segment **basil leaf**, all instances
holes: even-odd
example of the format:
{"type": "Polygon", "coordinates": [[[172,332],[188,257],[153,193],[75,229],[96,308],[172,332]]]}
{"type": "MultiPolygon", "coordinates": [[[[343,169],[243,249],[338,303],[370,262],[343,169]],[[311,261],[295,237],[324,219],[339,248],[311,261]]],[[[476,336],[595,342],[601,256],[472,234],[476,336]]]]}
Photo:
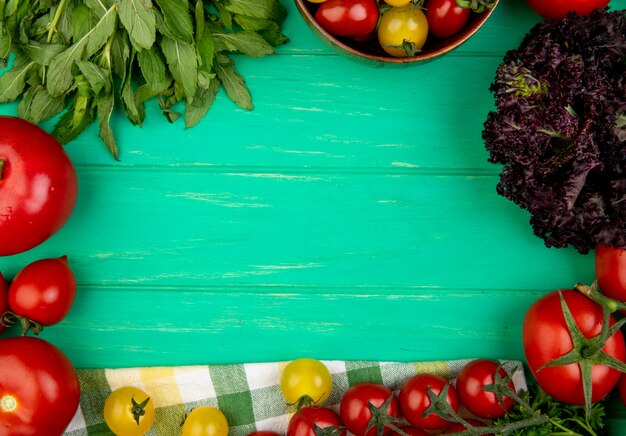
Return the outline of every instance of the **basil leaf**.
{"type": "Polygon", "coordinates": [[[66,92],[72,85],[72,77],[71,70],[75,62],[85,56],[91,56],[104,45],[115,29],[116,19],[115,7],[111,7],[101,18],[95,26],[79,40],[50,62],[47,80],[47,87],[52,96],[58,96],[66,92]]]}
{"type": "Polygon", "coordinates": [[[168,65],[174,79],[177,82],[182,86],[185,94],[189,98],[194,98],[197,87],[197,61],[195,48],[193,45],[174,40],[164,36],[161,45],[168,65]]]}
{"type": "Polygon", "coordinates": [[[11,35],[4,22],[1,21],[2,17],[0,17],[0,69],[5,68],[7,64],[11,49],[11,35]]]}
{"type": "Polygon", "coordinates": [[[27,44],[21,46],[21,48],[28,57],[40,65],[49,65],[54,58],[68,48],[66,46],[59,44],[42,44],[32,41],[27,44]]]}
{"type": "Polygon", "coordinates": [[[33,68],[36,64],[32,61],[27,63],[23,63],[19,65],[14,65],[12,69],[4,73],[0,78],[0,103],[8,102],[16,100],[24,90],[26,76],[32,67],[33,68]]]}
{"type": "Polygon", "coordinates": [[[128,32],[131,42],[137,50],[142,49],[150,49],[155,42],[156,32],[156,20],[152,10],[152,4],[151,0],[120,0],[118,4],[119,10],[119,17],[122,24],[128,32]]]}
{"type": "Polygon", "coordinates": [[[255,32],[249,31],[240,31],[242,32],[224,33],[216,33],[212,35],[216,42],[221,42],[227,50],[234,51],[238,51],[250,57],[263,57],[274,53],[273,49],[260,35],[255,32]]]}
{"type": "Polygon", "coordinates": [[[178,41],[190,44],[193,42],[193,34],[194,36],[192,21],[189,12],[189,2],[186,0],[155,0],[159,7],[163,15],[164,25],[169,31],[169,37],[178,41]]]}
{"type": "Polygon", "coordinates": [[[243,109],[252,110],[253,108],[251,96],[243,78],[236,71],[232,62],[218,63],[217,68],[217,74],[225,89],[227,94],[232,101],[243,109]]]}
{"type": "Polygon", "coordinates": [[[96,97],[99,95],[100,91],[104,89],[105,93],[107,94],[111,92],[110,73],[94,63],[88,61],[78,60],[76,63],[83,75],[89,83],[91,89],[96,97]]]}
{"type": "Polygon", "coordinates": [[[205,77],[201,78],[202,72],[199,75],[199,83],[201,83],[205,80],[208,80],[205,86],[199,86],[196,95],[191,103],[186,104],[185,117],[185,127],[190,128],[198,124],[208,111],[214,101],[220,86],[219,80],[215,77],[205,77]]]}
{"type": "Polygon", "coordinates": [[[97,103],[97,107],[99,126],[100,128],[99,135],[105,143],[105,145],[113,157],[118,160],[119,151],[110,126],[110,120],[114,106],[114,101],[113,94],[107,94],[99,99],[97,103]]]}
{"type": "Polygon", "coordinates": [[[50,118],[58,114],[64,109],[65,101],[64,97],[52,97],[43,85],[38,85],[28,89],[18,107],[18,116],[31,122],[37,124],[50,118]]]}

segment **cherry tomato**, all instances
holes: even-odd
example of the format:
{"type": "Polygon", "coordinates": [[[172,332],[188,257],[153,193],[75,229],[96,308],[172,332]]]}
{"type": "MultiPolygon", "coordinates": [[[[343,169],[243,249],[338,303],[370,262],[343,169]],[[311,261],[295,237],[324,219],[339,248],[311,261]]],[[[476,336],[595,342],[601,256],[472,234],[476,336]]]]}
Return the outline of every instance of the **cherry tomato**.
{"type": "Polygon", "coordinates": [[[393,8],[389,10],[382,15],[378,29],[378,37],[381,47],[389,54],[396,57],[404,57],[411,56],[423,47],[426,41],[428,33],[428,22],[425,15],[419,7],[403,7],[401,8],[393,8]],[[409,50],[407,51],[404,47],[405,45],[409,50]]]}
{"type": "MultiPolygon", "coordinates": [[[[403,426],[399,428],[407,435],[412,436],[430,436],[429,434],[422,430],[416,427],[410,426],[403,426]]],[[[393,432],[392,432],[391,436],[405,436],[400,433],[395,431],[393,432]]]]}
{"type": "MultiPolygon", "coordinates": [[[[448,427],[445,430],[443,434],[448,434],[460,432],[464,431],[468,429],[464,424],[460,423],[457,422],[452,424],[448,427]]],[[[483,427],[486,425],[485,424],[479,421],[471,419],[466,419],[466,420],[471,426],[476,427],[483,427]]]]}
{"type": "Polygon", "coordinates": [[[155,415],[155,410],[153,402],[144,391],[136,387],[126,386],[114,390],[107,398],[104,405],[104,414],[105,422],[113,433],[120,436],[141,436],[148,432],[154,423],[155,415]]]}
{"type": "Polygon", "coordinates": [[[338,36],[359,36],[366,35],[373,31],[377,25],[379,14],[376,0],[328,0],[322,3],[315,14],[315,18],[322,27],[331,34],[338,36]]]}
{"type": "Polygon", "coordinates": [[[626,407],[626,375],[622,374],[618,383],[618,393],[621,401],[624,406],[626,407]]]}
{"type": "Polygon", "coordinates": [[[208,406],[204,406],[195,409],[189,414],[185,420],[182,431],[182,436],[227,436],[229,429],[228,423],[223,413],[218,409],[208,406]]]}
{"type": "MultiPolygon", "coordinates": [[[[445,378],[431,374],[418,374],[407,381],[400,390],[399,396],[400,408],[403,415],[409,423],[419,428],[433,430],[444,429],[450,422],[443,419],[435,414],[430,414],[425,417],[422,414],[430,407],[431,402],[428,396],[428,390],[432,391],[434,394],[439,395],[448,383],[445,378]]],[[[455,411],[458,411],[459,405],[458,397],[455,388],[449,384],[446,400],[455,411]]]]}
{"type": "Polygon", "coordinates": [[[464,28],[468,21],[470,16],[470,9],[466,8],[462,8],[457,5],[456,0],[428,0],[425,6],[426,10],[425,14],[427,19],[429,32],[435,36],[441,38],[447,38],[457,33],[464,28]]]}
{"type": "Polygon", "coordinates": [[[78,409],[80,395],[79,380],[76,371],[69,360],[62,351],[44,340],[33,337],[18,337],[14,338],[0,339],[0,435],[62,435],[78,409]]]}
{"type": "MultiPolygon", "coordinates": [[[[583,387],[580,366],[576,363],[560,366],[538,368],[573,350],[573,341],[565,321],[558,292],[552,292],[542,297],[531,306],[523,321],[523,343],[526,360],[540,387],[555,399],[566,403],[580,405],[584,404],[583,387]]],[[[601,333],[603,314],[599,305],[575,290],[563,290],[562,295],[579,329],[586,338],[593,338],[601,333]]],[[[620,372],[607,366],[597,364],[592,366],[592,403],[602,399],[610,392],[619,380],[620,372]]],[[[603,351],[621,361],[626,358],[626,349],[622,332],[618,331],[606,341],[603,351]]],[[[611,315],[609,324],[614,324],[615,320],[611,315]]]]}
{"type": "Polygon", "coordinates": [[[73,304],[76,291],[76,283],[74,275],[68,263],[67,256],[59,258],[38,260],[24,267],[15,277],[9,289],[9,307],[17,315],[47,326],[53,325],[64,319],[73,304]]]}
{"type": "Polygon", "coordinates": [[[286,400],[291,404],[320,405],[326,401],[332,390],[332,377],[327,367],[321,362],[314,359],[302,358],[291,361],[285,368],[282,373],[280,383],[281,390],[286,400]]]}
{"type": "MultiPolygon", "coordinates": [[[[0,318],[8,309],[8,285],[1,272],[0,275],[0,318]]],[[[4,329],[4,325],[0,322],[0,334],[4,329]]]]}
{"type": "Polygon", "coordinates": [[[60,229],[72,214],[77,198],[77,179],[74,167],[60,144],[50,135],[36,125],[15,117],[0,116],[0,227],[0,256],[13,255],[30,249],[42,243],[60,229]]]}
{"type": "MultiPolygon", "coordinates": [[[[479,359],[471,362],[462,369],[457,378],[456,388],[460,401],[470,412],[478,417],[492,419],[504,416],[514,403],[514,400],[508,397],[503,397],[504,408],[494,393],[483,390],[483,387],[494,383],[496,371],[498,368],[498,363],[494,361],[485,359],[479,359]]],[[[506,377],[506,371],[501,367],[498,372],[501,377],[506,377]]],[[[515,392],[515,386],[511,380],[508,386],[515,392]]]]}
{"type": "MultiPolygon", "coordinates": [[[[287,436],[316,436],[315,426],[321,429],[329,427],[341,427],[343,424],[338,414],[331,409],[323,407],[304,407],[293,415],[289,423],[287,431],[287,436]]],[[[345,436],[345,430],[340,432],[334,433],[337,436],[345,436]]]]}
{"type": "Polygon", "coordinates": [[[599,244],[595,250],[595,273],[599,288],[603,294],[611,298],[624,302],[626,302],[626,250],[619,248],[610,247],[599,244]]]}
{"type": "Polygon", "coordinates": [[[597,8],[602,8],[609,4],[609,0],[527,0],[528,5],[543,18],[556,19],[565,17],[568,12],[572,11],[579,15],[587,15],[597,8]]]}
{"type": "MultiPolygon", "coordinates": [[[[399,417],[399,411],[398,402],[392,391],[387,387],[383,385],[375,383],[364,382],[352,386],[347,390],[342,398],[340,405],[340,416],[348,431],[352,432],[356,436],[376,436],[378,433],[375,426],[366,433],[366,430],[372,418],[372,414],[369,407],[370,402],[375,408],[380,408],[391,396],[391,400],[386,411],[387,415],[395,418],[399,417]]],[[[391,433],[392,429],[388,427],[384,427],[383,434],[387,434],[391,433]]]]}

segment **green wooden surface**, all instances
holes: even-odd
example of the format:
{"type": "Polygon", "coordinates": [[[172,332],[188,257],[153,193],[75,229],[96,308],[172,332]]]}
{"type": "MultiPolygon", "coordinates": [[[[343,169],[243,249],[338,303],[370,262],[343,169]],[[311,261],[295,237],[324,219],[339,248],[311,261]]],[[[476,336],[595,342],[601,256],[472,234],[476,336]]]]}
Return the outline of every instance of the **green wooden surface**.
{"type": "MultiPolygon", "coordinates": [[[[593,258],[568,249],[548,249],[531,233],[528,214],[494,193],[499,167],[488,163],[481,136],[482,124],[494,101],[487,88],[505,51],[517,47],[523,35],[538,19],[521,0],[504,0],[489,21],[469,42],[445,57],[423,65],[377,68],[341,56],[314,37],[290,2],[284,30],[292,41],[264,60],[237,58],[237,65],[253,93],[255,111],[240,111],[221,91],[211,112],[196,128],[184,130],[182,123],[168,124],[152,102],[143,128],[132,127],[119,110],[112,123],[122,150],[120,163],[113,161],[98,140],[96,125],[66,147],[77,167],[80,183],[79,203],[69,223],[52,239],[27,253],[0,259],[0,270],[10,277],[31,260],[67,254],[80,283],[76,303],[66,321],[41,333],[64,350],[77,367],[113,367],[266,361],[309,356],[327,359],[423,360],[480,357],[522,358],[521,323],[526,308],[544,292],[593,279],[593,258]]],[[[3,105],[0,114],[14,114],[15,105],[3,105]]],[[[626,0],[613,0],[613,8],[626,8],[626,0]]]]}

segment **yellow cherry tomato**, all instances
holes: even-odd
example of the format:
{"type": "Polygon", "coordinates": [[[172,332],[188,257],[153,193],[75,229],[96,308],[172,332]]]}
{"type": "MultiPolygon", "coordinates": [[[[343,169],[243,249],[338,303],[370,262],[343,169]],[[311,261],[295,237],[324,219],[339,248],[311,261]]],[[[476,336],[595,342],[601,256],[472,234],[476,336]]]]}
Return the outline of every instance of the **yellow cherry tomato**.
{"type": "Polygon", "coordinates": [[[422,48],[426,41],[428,33],[428,24],[426,16],[419,7],[403,7],[401,8],[393,8],[384,13],[381,18],[378,30],[378,38],[381,45],[384,50],[391,55],[397,57],[405,57],[414,55],[416,51],[422,48]]]}
{"type": "Polygon", "coordinates": [[[391,6],[395,7],[399,7],[406,6],[410,4],[412,0],[384,0],[385,2],[391,6]]]}
{"type": "Polygon", "coordinates": [[[148,432],[154,423],[155,415],[155,409],[152,401],[143,390],[133,387],[122,387],[112,392],[105,401],[104,410],[104,415],[105,421],[112,432],[119,436],[141,436],[148,432]]]}
{"type": "Polygon", "coordinates": [[[281,377],[280,386],[285,399],[292,404],[296,404],[321,405],[329,396],[332,389],[332,377],[327,367],[318,360],[306,358],[291,361],[285,368],[281,377]]]}
{"type": "Polygon", "coordinates": [[[229,427],[226,418],[223,413],[219,410],[209,406],[205,406],[194,409],[185,420],[182,430],[182,436],[228,436],[229,427]]]}

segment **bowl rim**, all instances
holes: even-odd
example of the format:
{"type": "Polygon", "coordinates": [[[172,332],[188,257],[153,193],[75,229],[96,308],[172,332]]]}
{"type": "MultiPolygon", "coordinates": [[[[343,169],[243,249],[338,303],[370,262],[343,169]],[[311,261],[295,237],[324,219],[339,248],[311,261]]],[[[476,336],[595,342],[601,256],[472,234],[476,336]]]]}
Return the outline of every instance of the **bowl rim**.
{"type": "Polygon", "coordinates": [[[464,33],[453,40],[450,44],[436,50],[426,52],[422,54],[419,53],[414,56],[404,57],[383,56],[379,55],[365,53],[354,48],[348,45],[324,29],[317,21],[307,6],[307,4],[315,4],[305,0],[294,0],[297,8],[301,15],[303,15],[307,24],[311,27],[314,33],[319,33],[329,43],[350,55],[355,56],[380,63],[404,64],[430,60],[438,57],[455,49],[465,42],[478,31],[491,15],[499,4],[499,0],[496,0],[493,7],[482,12],[469,24],[464,33]]]}

